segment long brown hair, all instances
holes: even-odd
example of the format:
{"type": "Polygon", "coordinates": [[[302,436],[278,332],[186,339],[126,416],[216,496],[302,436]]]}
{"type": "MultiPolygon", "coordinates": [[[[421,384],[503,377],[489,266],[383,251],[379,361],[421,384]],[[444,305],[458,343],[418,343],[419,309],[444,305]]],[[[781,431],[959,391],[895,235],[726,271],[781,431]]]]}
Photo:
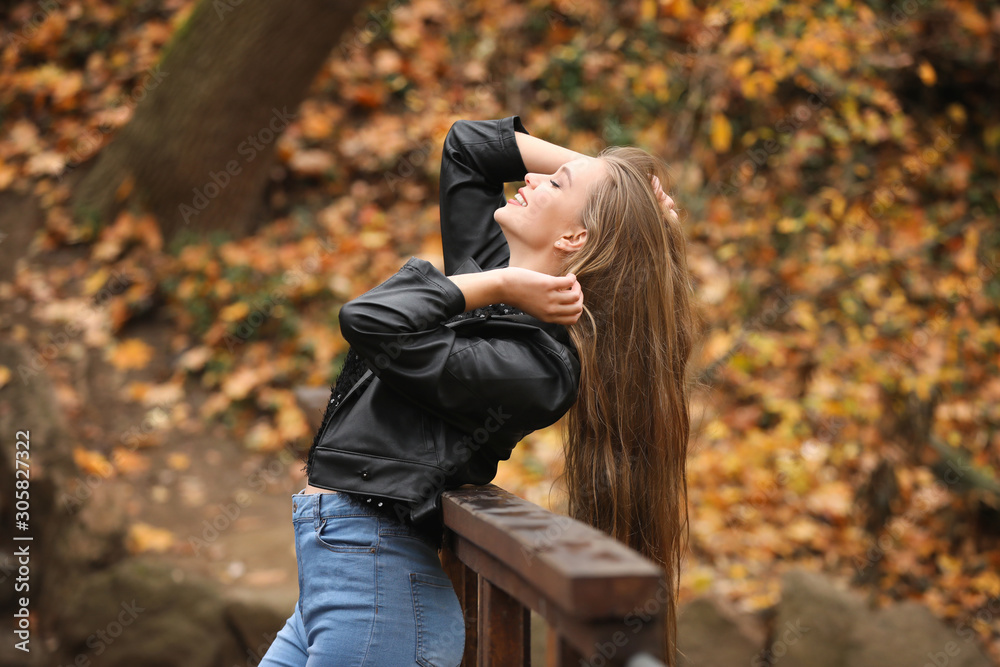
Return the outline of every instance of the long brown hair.
{"type": "Polygon", "coordinates": [[[664,649],[668,666],[676,662],[676,603],[680,574],[680,562],[689,539],[686,464],[690,427],[688,362],[700,325],[686,260],[686,243],[682,226],[663,214],[649,179],[656,174],[666,192],[670,182],[664,162],[636,147],[609,147],[598,156],[607,166],[608,177],[593,187],[580,220],[589,235],[583,249],[565,257],[559,275],[574,272],[584,293],[584,313],[568,330],[582,360],[579,396],[564,420],[565,475],[570,515],[607,533],[663,566],[668,597],[664,649]]]}

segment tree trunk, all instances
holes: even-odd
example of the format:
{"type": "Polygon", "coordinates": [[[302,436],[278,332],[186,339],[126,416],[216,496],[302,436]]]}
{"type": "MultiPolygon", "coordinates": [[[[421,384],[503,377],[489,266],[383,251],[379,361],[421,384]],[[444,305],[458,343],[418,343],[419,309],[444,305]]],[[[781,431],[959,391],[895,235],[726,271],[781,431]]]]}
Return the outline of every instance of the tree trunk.
{"type": "Polygon", "coordinates": [[[135,201],[158,218],[165,239],[171,239],[184,228],[200,234],[205,230],[224,230],[240,237],[254,229],[262,192],[274,154],[277,135],[291,122],[315,77],[362,1],[332,2],[328,0],[201,0],[165,48],[159,63],[135,98],[140,100],[133,117],[100,152],[95,165],[73,192],[73,211],[79,217],[95,217],[100,225],[110,221],[120,207],[135,201]]]}

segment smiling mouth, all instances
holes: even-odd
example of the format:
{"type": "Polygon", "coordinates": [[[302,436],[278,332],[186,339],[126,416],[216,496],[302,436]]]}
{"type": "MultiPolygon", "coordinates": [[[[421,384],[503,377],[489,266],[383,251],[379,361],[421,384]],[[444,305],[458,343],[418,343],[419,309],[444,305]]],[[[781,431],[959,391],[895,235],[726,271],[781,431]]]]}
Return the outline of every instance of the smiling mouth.
{"type": "Polygon", "coordinates": [[[512,203],[521,207],[527,207],[528,204],[519,191],[514,197],[508,199],[508,203],[512,203]]]}

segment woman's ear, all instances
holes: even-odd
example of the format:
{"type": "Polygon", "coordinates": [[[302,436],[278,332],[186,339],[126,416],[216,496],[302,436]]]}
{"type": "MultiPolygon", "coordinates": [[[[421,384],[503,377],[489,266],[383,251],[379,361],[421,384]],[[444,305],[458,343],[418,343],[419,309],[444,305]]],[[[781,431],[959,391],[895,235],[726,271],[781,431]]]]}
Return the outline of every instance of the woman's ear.
{"type": "Polygon", "coordinates": [[[579,228],[575,230],[565,233],[556,240],[555,244],[555,248],[561,251],[569,253],[575,252],[579,250],[585,245],[587,234],[587,229],[579,228]]]}

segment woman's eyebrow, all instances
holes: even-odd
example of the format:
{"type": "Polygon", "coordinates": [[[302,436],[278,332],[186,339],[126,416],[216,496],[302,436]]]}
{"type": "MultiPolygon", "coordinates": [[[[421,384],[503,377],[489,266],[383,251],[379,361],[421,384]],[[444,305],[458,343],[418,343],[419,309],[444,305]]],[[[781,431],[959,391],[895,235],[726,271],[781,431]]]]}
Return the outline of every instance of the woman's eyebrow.
{"type": "Polygon", "coordinates": [[[556,171],[557,175],[559,171],[564,171],[566,175],[568,182],[569,187],[572,187],[572,175],[570,169],[564,164],[556,171]]]}

